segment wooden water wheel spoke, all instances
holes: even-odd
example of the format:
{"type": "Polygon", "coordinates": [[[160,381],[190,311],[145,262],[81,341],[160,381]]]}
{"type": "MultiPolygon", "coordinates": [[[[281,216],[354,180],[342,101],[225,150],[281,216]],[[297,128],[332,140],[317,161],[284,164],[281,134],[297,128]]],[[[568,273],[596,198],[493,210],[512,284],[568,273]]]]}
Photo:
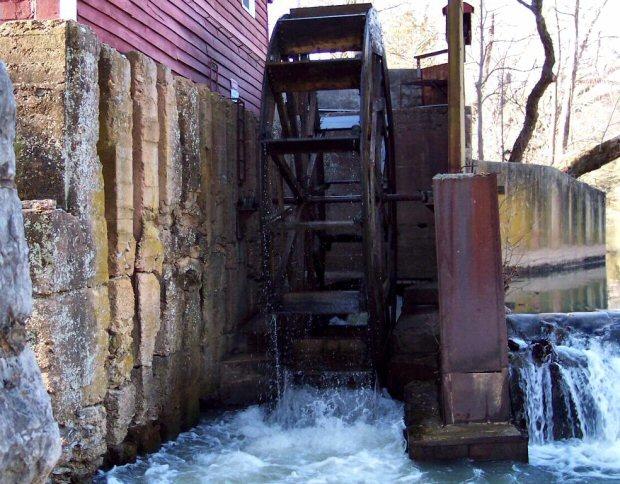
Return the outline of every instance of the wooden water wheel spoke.
{"type": "Polygon", "coordinates": [[[366,4],[292,10],[276,23],[270,43],[264,78],[261,120],[262,146],[260,187],[261,221],[267,303],[268,310],[287,315],[282,331],[286,332],[294,314],[303,314],[314,326],[327,323],[324,316],[368,312],[367,343],[376,368],[381,367],[384,337],[392,323],[395,288],[395,203],[386,200],[383,193],[394,193],[395,179],[389,88],[380,31],[372,7],[366,4]],[[322,91],[359,90],[359,121],[349,128],[339,123],[338,131],[330,131],[329,119],[321,116],[325,96],[322,91]],[[338,262],[348,251],[361,261],[362,266],[341,267],[338,262]],[[278,196],[272,197],[270,186],[281,187],[278,196]],[[312,54],[338,53],[331,58],[312,54]]]}

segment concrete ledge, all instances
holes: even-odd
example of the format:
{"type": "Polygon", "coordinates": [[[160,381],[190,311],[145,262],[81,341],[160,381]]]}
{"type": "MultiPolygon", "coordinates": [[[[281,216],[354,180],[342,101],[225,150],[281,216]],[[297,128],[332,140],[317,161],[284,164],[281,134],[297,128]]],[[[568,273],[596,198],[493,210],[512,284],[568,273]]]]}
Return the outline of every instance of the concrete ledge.
{"type": "Polygon", "coordinates": [[[527,436],[523,434],[514,426],[508,423],[472,423],[454,425],[427,427],[410,426],[407,430],[408,452],[411,459],[427,461],[432,460],[453,460],[467,458],[478,461],[509,460],[528,462],[528,441],[527,436]]]}

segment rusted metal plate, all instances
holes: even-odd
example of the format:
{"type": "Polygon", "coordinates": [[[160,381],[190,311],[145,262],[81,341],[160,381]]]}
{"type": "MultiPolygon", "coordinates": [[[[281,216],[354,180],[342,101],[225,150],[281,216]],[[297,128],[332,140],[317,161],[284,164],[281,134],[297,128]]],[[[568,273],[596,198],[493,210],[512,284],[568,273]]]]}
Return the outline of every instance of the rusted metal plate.
{"type": "Polygon", "coordinates": [[[510,414],[510,405],[508,389],[508,379],[507,368],[499,372],[483,373],[449,373],[442,375],[442,396],[443,413],[446,424],[477,422],[505,422],[509,420],[510,414]]]}
{"type": "Polygon", "coordinates": [[[466,373],[499,371],[507,366],[507,343],[497,189],[497,179],[494,174],[488,175],[455,174],[451,175],[438,175],[434,180],[435,215],[439,293],[442,373],[454,372],[466,373]]]}

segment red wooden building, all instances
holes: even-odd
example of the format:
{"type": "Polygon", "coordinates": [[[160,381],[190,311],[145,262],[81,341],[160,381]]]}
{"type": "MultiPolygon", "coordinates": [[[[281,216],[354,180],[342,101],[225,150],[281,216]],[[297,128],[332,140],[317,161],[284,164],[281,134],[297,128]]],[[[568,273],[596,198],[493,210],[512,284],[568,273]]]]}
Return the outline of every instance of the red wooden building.
{"type": "Polygon", "coordinates": [[[102,41],[122,52],[137,50],[170,67],[178,74],[199,82],[210,83],[228,97],[236,86],[240,96],[249,108],[257,111],[260,104],[262,78],[268,40],[267,0],[0,0],[0,20],[64,18],[76,20],[93,28],[102,41]]]}

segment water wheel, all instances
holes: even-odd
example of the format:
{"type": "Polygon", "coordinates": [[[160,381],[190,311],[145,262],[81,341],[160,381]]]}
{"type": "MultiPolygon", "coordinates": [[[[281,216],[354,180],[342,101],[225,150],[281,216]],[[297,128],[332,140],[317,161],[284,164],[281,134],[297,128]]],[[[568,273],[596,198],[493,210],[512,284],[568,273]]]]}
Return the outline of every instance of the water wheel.
{"type": "Polygon", "coordinates": [[[395,317],[396,253],[396,205],[387,195],[395,191],[395,174],[391,108],[388,79],[379,23],[370,4],[294,9],[276,23],[270,42],[263,84],[261,121],[260,200],[264,283],[268,311],[276,315],[278,345],[295,355],[289,363],[295,367],[303,354],[317,353],[314,363],[316,371],[341,369],[338,362],[351,369],[365,366],[360,355],[352,355],[360,337],[364,340],[368,359],[375,369],[381,369],[387,336],[395,317]],[[368,315],[352,323],[349,314],[368,315]],[[339,98],[347,108],[338,109],[339,98]]]}

